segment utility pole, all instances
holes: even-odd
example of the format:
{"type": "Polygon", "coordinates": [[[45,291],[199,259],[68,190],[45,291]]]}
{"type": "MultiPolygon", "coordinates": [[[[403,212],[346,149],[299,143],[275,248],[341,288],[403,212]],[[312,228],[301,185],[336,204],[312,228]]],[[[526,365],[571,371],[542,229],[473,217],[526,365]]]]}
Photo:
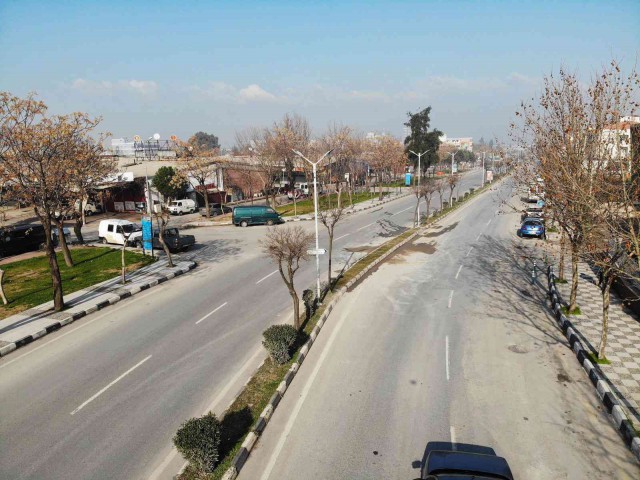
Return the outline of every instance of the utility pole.
{"type": "Polygon", "coordinates": [[[454,153],[451,153],[452,158],[451,163],[451,175],[453,175],[454,164],[454,160],[456,152],[452,152],[454,153]]]}
{"type": "Polygon", "coordinates": [[[320,255],[319,242],[318,219],[318,204],[317,181],[317,165],[326,157],[332,153],[333,149],[328,151],[318,160],[315,163],[308,159],[301,153],[299,151],[293,150],[294,153],[299,156],[312,165],[313,171],[314,204],[315,230],[315,253],[316,259],[317,301],[320,302],[320,255]]]}
{"type": "MultiPolygon", "coordinates": [[[[424,152],[420,153],[417,153],[411,150],[410,149],[410,153],[412,153],[418,157],[418,173],[417,178],[418,194],[419,196],[421,194],[419,193],[421,174],[421,156],[425,155],[434,149],[429,149],[424,152]]],[[[419,207],[420,201],[420,197],[418,196],[417,217],[417,223],[419,226],[420,222],[420,211],[419,207]]]]}

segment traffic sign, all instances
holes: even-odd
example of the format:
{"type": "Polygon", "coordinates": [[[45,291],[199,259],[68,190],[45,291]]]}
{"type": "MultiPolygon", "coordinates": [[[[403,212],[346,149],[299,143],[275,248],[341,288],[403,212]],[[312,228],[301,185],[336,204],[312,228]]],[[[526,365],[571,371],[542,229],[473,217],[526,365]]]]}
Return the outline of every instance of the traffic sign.
{"type": "Polygon", "coordinates": [[[312,255],[321,255],[326,254],[326,249],[319,248],[321,249],[311,249],[307,250],[307,254],[312,255]]]}

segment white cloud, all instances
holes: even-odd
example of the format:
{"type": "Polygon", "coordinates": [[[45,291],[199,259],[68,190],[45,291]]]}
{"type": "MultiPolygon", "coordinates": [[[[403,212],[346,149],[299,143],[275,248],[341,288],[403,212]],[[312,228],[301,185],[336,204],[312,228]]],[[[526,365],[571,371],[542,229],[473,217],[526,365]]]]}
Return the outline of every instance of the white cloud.
{"type": "Polygon", "coordinates": [[[273,101],[278,100],[276,96],[266,91],[256,84],[251,84],[245,88],[238,90],[238,98],[243,101],[273,101]]]}
{"type": "Polygon", "coordinates": [[[272,94],[256,84],[251,84],[244,88],[238,88],[232,85],[222,82],[211,82],[204,87],[196,86],[192,86],[189,90],[197,95],[202,95],[216,101],[232,103],[272,102],[281,101],[286,101],[285,97],[272,94]]]}
{"type": "Polygon", "coordinates": [[[154,94],[158,91],[158,86],[156,82],[151,80],[138,80],[134,79],[128,80],[121,80],[114,82],[105,80],[99,81],[94,81],[81,78],[77,78],[71,84],[71,88],[88,94],[97,95],[108,95],[121,92],[131,92],[145,96],[154,94]]]}

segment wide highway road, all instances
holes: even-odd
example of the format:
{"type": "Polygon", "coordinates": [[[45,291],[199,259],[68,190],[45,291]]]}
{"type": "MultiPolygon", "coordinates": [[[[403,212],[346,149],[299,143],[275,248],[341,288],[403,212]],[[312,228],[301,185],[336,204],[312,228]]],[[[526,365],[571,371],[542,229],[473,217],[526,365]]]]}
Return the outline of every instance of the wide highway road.
{"type": "Polygon", "coordinates": [[[470,449],[477,452],[492,452],[507,459],[516,479],[537,480],[562,479],[640,479],[640,467],[602,410],[592,386],[545,307],[544,274],[540,272],[536,285],[531,285],[532,247],[537,241],[517,238],[515,234],[520,215],[505,204],[518,205],[508,181],[497,190],[483,194],[406,245],[338,303],[239,476],[240,480],[349,479],[412,479],[418,477],[427,452],[433,449],[470,449]]]}
{"type": "MultiPolygon", "coordinates": [[[[171,438],[184,420],[210,410],[221,414],[265,356],[261,343],[262,333],[267,326],[292,320],[291,300],[275,266],[261,253],[259,242],[267,227],[214,227],[192,230],[200,246],[188,255],[199,261],[198,269],[80,320],[0,360],[0,397],[3,403],[0,418],[0,479],[96,479],[171,478],[184,463],[172,447],[171,438]]],[[[336,269],[412,225],[416,197],[410,196],[347,217],[336,227],[334,264],[336,269]]],[[[316,263],[311,259],[295,277],[300,292],[314,284],[316,263]]],[[[477,170],[463,175],[460,192],[479,186],[482,174],[477,170]]],[[[321,225],[320,247],[326,247],[327,237],[321,225]]],[[[312,231],[313,222],[296,223],[312,231]]],[[[322,260],[322,279],[326,279],[326,260],[322,260]]]]}

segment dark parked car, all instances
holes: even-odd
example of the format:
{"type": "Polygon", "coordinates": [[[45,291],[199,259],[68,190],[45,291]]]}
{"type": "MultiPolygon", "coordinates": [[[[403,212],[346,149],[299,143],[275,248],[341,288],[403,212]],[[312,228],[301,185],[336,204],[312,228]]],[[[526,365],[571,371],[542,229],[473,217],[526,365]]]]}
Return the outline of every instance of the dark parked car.
{"type": "Polygon", "coordinates": [[[506,460],[494,454],[474,453],[461,451],[439,450],[435,450],[430,452],[421,473],[421,479],[466,480],[487,480],[491,479],[496,480],[513,480],[513,476],[506,460]]]}
{"type": "MultiPolygon", "coordinates": [[[[188,235],[180,234],[178,228],[167,228],[165,231],[164,239],[171,252],[183,251],[188,249],[195,244],[195,237],[192,235],[188,235]]],[[[153,235],[153,249],[163,249],[159,239],[159,230],[154,228],[153,235]]],[[[142,238],[140,236],[131,242],[131,246],[141,248],[142,246],[142,238]]]]}
{"type": "MultiPolygon", "coordinates": [[[[0,257],[10,256],[31,251],[36,251],[43,248],[46,242],[46,235],[42,225],[19,225],[0,228],[0,257]]],[[[54,235],[54,244],[57,239],[54,235]]]]}
{"type": "Polygon", "coordinates": [[[542,239],[546,238],[544,222],[540,219],[536,218],[526,218],[517,232],[518,236],[523,237],[531,237],[529,236],[537,237],[542,239]]]}
{"type": "MultiPolygon", "coordinates": [[[[225,205],[224,206],[218,203],[214,203],[209,205],[210,216],[214,216],[231,213],[234,209],[225,205]]],[[[206,216],[207,212],[206,207],[202,207],[199,209],[201,216],[206,216]]]]}

